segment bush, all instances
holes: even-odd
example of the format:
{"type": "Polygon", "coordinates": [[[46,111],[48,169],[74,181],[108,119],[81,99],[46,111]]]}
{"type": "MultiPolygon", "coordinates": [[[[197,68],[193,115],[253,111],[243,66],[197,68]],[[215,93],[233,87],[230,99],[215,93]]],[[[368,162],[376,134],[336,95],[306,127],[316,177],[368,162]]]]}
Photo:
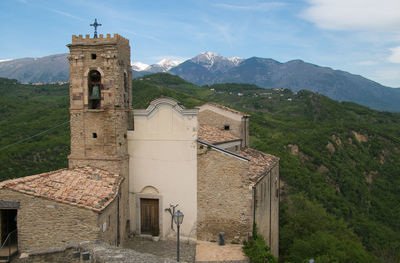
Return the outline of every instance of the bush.
{"type": "Polygon", "coordinates": [[[250,260],[250,262],[255,263],[276,263],[277,261],[274,256],[270,253],[270,248],[266,245],[264,240],[262,236],[257,234],[257,229],[255,225],[254,227],[253,234],[253,238],[249,242],[245,242],[243,249],[243,250],[246,255],[250,260]]]}

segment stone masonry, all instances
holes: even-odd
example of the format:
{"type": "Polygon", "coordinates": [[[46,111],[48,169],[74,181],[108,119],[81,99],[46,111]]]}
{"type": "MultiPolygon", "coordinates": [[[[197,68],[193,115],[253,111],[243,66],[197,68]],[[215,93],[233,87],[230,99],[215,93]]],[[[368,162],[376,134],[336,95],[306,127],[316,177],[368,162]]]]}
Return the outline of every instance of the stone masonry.
{"type": "Polygon", "coordinates": [[[252,230],[253,221],[252,204],[253,203],[251,183],[248,174],[249,168],[249,164],[248,160],[211,148],[199,143],[198,148],[198,210],[197,237],[199,240],[212,241],[218,240],[218,232],[225,232],[226,242],[241,242],[247,239],[252,230]]]}
{"type": "Polygon", "coordinates": [[[20,207],[17,214],[18,234],[18,242],[20,251],[25,252],[29,250],[41,249],[50,247],[63,246],[71,242],[78,242],[84,240],[95,240],[99,238],[100,229],[98,225],[97,213],[88,209],[76,207],[69,205],[21,193],[7,189],[1,189],[1,199],[5,201],[20,202],[20,207]]]}
{"type": "Polygon", "coordinates": [[[278,257],[279,253],[279,166],[278,164],[267,173],[255,186],[255,221],[257,224],[258,233],[264,237],[266,243],[271,249],[271,253],[278,257]]]}
{"type": "Polygon", "coordinates": [[[248,130],[249,116],[245,114],[214,103],[206,103],[200,107],[200,110],[198,115],[199,123],[213,126],[219,129],[224,130],[225,126],[229,126],[229,132],[242,139],[241,147],[244,148],[249,146],[249,134],[248,130]]]}

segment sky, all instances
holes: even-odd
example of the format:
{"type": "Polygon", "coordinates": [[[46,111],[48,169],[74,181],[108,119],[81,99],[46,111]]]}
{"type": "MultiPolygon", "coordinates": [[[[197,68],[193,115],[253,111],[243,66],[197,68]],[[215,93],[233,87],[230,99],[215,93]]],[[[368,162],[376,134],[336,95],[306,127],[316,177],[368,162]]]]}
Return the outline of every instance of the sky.
{"type": "Polygon", "coordinates": [[[237,57],[248,58],[253,56],[273,59],[282,62],[298,59],[321,66],[347,71],[354,74],[358,74],[390,87],[400,87],[400,0],[273,0],[269,1],[255,0],[89,0],[0,0],[0,60],[28,57],[41,57],[49,55],[69,52],[66,44],[70,43],[72,35],[93,34],[93,28],[89,26],[96,19],[103,25],[98,28],[98,34],[117,33],[130,40],[132,61],[153,64],[164,58],[175,60],[181,60],[193,57],[202,52],[211,51],[226,57],[237,57]]]}

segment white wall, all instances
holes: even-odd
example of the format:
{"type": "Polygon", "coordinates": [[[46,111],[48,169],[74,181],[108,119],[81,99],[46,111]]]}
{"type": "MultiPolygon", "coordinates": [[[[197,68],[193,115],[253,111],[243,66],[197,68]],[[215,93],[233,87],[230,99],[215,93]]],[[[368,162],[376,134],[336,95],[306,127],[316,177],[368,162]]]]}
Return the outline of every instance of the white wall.
{"type": "Polygon", "coordinates": [[[197,110],[189,109],[183,109],[175,100],[168,98],[161,98],[153,101],[147,109],[134,111],[134,131],[128,131],[128,149],[130,157],[129,168],[129,183],[131,230],[137,231],[140,227],[140,207],[139,203],[140,197],[147,198],[159,198],[160,228],[160,238],[175,238],[177,233],[171,230],[171,218],[170,213],[164,210],[171,204],[180,204],[177,208],[181,210],[185,216],[181,229],[181,236],[196,239],[197,199],[197,132],[198,128],[197,115],[197,110]]]}

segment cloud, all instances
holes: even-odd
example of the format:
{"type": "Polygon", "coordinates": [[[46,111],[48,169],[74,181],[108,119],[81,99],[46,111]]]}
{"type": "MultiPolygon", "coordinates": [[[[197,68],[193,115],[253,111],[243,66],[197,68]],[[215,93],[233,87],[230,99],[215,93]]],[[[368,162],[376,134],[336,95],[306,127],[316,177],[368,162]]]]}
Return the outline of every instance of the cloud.
{"type": "Polygon", "coordinates": [[[364,60],[362,61],[356,62],[357,65],[364,66],[372,66],[378,64],[377,61],[368,60],[364,60]]]}
{"type": "Polygon", "coordinates": [[[267,3],[259,3],[243,5],[239,5],[225,4],[223,3],[219,4],[215,4],[215,6],[225,9],[243,11],[268,11],[272,9],[278,8],[286,5],[285,3],[279,2],[269,2],[267,3]]]}
{"type": "Polygon", "coordinates": [[[206,23],[219,33],[216,35],[213,37],[222,36],[225,42],[231,46],[233,41],[233,34],[232,34],[230,25],[222,22],[215,22],[207,18],[205,18],[204,21],[206,23]]]}
{"type": "Polygon", "coordinates": [[[388,57],[388,61],[393,63],[400,64],[400,46],[396,47],[389,50],[393,53],[388,57]]]}
{"type": "Polygon", "coordinates": [[[147,34],[143,34],[134,32],[134,31],[122,28],[120,28],[120,31],[123,32],[134,35],[140,37],[156,41],[160,42],[162,41],[158,38],[154,36],[147,34]]]}
{"type": "Polygon", "coordinates": [[[86,21],[86,20],[82,18],[71,14],[63,11],[51,8],[44,8],[47,10],[64,16],[78,20],[83,21],[87,22],[86,21]]]}
{"type": "Polygon", "coordinates": [[[400,0],[315,0],[307,0],[310,5],[301,15],[305,19],[315,24],[320,28],[324,29],[339,30],[372,30],[385,31],[398,30],[400,27],[400,17],[399,13],[400,7],[400,0]]]}

